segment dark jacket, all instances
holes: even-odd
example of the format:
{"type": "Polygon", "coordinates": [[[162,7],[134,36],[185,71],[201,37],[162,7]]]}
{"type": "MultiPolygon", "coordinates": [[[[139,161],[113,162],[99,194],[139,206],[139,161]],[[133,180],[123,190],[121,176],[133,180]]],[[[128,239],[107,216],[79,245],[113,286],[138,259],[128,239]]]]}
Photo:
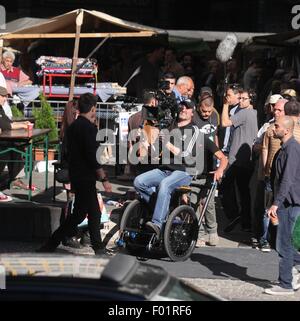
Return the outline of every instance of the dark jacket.
{"type": "Polygon", "coordinates": [[[282,145],[280,151],[276,160],[275,169],[276,173],[275,184],[275,190],[274,205],[278,206],[283,204],[286,205],[300,205],[300,161],[299,163],[300,155],[300,144],[292,137],[282,145]]]}
{"type": "Polygon", "coordinates": [[[96,181],[96,170],[102,166],[96,161],[96,153],[98,148],[98,144],[96,141],[97,127],[84,117],[80,115],[70,126],[67,130],[67,143],[68,157],[69,171],[71,183],[81,181],[96,181]]]}
{"type": "Polygon", "coordinates": [[[2,106],[0,104],[0,129],[3,130],[11,130],[11,125],[12,121],[9,119],[5,113],[5,112],[2,106]]]}

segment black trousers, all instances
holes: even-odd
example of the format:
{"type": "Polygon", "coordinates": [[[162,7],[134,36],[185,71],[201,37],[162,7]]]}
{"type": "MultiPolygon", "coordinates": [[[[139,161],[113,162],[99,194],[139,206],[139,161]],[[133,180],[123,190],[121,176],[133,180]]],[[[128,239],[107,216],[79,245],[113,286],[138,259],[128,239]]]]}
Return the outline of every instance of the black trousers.
{"type": "Polygon", "coordinates": [[[224,178],[222,182],[221,191],[222,195],[222,205],[224,209],[225,214],[229,220],[231,220],[241,215],[241,222],[243,228],[251,228],[251,199],[249,185],[253,172],[253,168],[243,168],[235,165],[231,165],[226,172],[224,178]],[[240,207],[238,201],[238,197],[239,195],[240,202],[240,207]]]}
{"type": "Polygon", "coordinates": [[[253,226],[253,233],[255,238],[260,239],[264,233],[263,223],[265,212],[265,184],[264,180],[257,180],[256,185],[256,190],[254,207],[253,226]]]}
{"type": "Polygon", "coordinates": [[[101,214],[99,206],[96,188],[96,181],[79,181],[72,183],[72,189],[75,193],[75,198],[73,214],[69,215],[59,228],[55,231],[50,239],[50,242],[58,246],[62,240],[66,237],[71,237],[77,234],[77,227],[85,218],[88,214],[88,227],[90,235],[91,243],[94,250],[96,250],[104,247],[103,243],[101,239],[100,228],[100,224],[101,214]]]}
{"type": "MultiPolygon", "coordinates": [[[[18,153],[14,152],[10,152],[8,153],[2,154],[0,157],[0,175],[2,172],[7,164],[9,176],[9,183],[13,181],[21,171],[24,167],[24,162],[21,155],[18,153]],[[15,160],[13,161],[10,160],[15,160]]],[[[0,150],[4,150],[1,147],[0,148],[0,150]]]]}

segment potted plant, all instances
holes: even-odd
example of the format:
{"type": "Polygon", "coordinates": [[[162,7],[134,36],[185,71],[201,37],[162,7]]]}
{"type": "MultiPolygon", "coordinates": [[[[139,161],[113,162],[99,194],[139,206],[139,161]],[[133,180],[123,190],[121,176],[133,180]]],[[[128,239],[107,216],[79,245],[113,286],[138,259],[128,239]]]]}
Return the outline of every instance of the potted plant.
{"type": "Polygon", "coordinates": [[[14,103],[11,107],[12,114],[13,118],[22,118],[24,117],[24,113],[18,108],[17,107],[14,103]]]}
{"type": "MultiPolygon", "coordinates": [[[[47,128],[52,129],[49,133],[49,147],[53,146],[57,146],[58,142],[57,143],[58,137],[58,131],[57,126],[55,121],[55,117],[51,106],[44,95],[41,93],[39,97],[40,98],[41,106],[33,109],[33,115],[35,119],[35,128],[39,129],[43,129],[47,128]]],[[[35,148],[35,160],[44,160],[44,152],[42,148],[35,148]]],[[[54,160],[54,156],[56,151],[56,149],[49,148],[48,155],[48,160],[54,160]]]]}

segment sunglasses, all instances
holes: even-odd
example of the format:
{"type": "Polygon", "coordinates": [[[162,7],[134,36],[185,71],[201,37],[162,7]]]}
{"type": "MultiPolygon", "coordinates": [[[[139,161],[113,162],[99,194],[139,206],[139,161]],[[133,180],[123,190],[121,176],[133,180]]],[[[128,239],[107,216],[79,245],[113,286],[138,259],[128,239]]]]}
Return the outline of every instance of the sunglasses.
{"type": "Polygon", "coordinates": [[[241,85],[237,83],[232,83],[234,84],[229,84],[228,87],[228,89],[237,89],[241,88],[241,85]]]}

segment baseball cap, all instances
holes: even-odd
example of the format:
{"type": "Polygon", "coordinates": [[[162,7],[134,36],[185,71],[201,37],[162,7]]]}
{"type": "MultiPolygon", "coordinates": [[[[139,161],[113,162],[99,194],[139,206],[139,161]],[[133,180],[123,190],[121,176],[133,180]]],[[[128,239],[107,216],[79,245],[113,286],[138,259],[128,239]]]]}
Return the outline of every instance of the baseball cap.
{"type": "Polygon", "coordinates": [[[184,105],[186,108],[195,110],[195,104],[192,100],[188,99],[185,99],[187,100],[180,101],[179,105],[184,105]]]}
{"type": "Polygon", "coordinates": [[[278,94],[273,94],[275,95],[271,95],[268,102],[270,104],[276,104],[279,99],[283,99],[283,98],[282,96],[278,94]]]}
{"type": "Polygon", "coordinates": [[[8,94],[7,89],[3,87],[0,86],[0,95],[3,96],[7,96],[8,94]]]}
{"type": "Polygon", "coordinates": [[[283,95],[288,95],[292,97],[296,97],[296,91],[293,89],[287,89],[283,91],[282,94],[283,95]]]}

